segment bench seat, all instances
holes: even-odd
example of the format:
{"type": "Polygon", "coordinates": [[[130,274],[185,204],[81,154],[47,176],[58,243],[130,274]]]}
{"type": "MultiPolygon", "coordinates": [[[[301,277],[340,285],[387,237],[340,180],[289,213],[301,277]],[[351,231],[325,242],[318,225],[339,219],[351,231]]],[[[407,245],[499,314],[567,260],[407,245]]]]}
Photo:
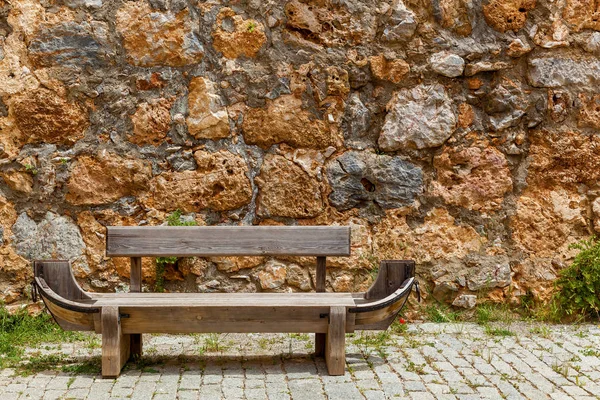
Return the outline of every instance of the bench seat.
{"type": "MultiPolygon", "coordinates": [[[[342,375],[345,370],[345,334],[360,329],[386,330],[405,303],[414,283],[414,261],[382,261],[376,279],[369,290],[363,293],[146,293],[139,292],[121,293],[94,293],[84,291],[75,280],[68,261],[45,260],[34,262],[34,293],[39,294],[57,323],[65,330],[93,331],[102,334],[102,376],[107,377],[118,376],[122,367],[131,354],[141,354],[141,333],[188,333],[231,332],[248,333],[253,332],[316,333],[316,339],[323,338],[323,350],[330,375],[342,375]]],[[[331,251],[349,252],[349,237],[341,235],[323,251],[323,244],[315,243],[314,238],[330,231],[299,229],[301,240],[294,245],[297,253],[309,252],[318,256],[331,251]]],[[[140,253],[131,246],[147,229],[113,229],[108,232],[118,232],[120,241],[109,241],[109,245],[133,257],[139,257],[140,253]]],[[[226,232],[222,229],[174,230],[178,237],[171,245],[181,246],[183,233],[192,234],[183,244],[197,248],[203,244],[194,242],[194,237],[206,237],[207,232],[222,235],[226,232]]],[[[253,232],[274,237],[273,232],[280,234],[286,245],[294,239],[293,230],[274,230],[261,228],[253,232]]],[[[284,245],[273,238],[260,252],[280,252],[284,245]]],[[[208,251],[231,255],[211,242],[208,249],[195,250],[202,255],[208,251]]],[[[256,244],[249,229],[235,230],[242,238],[256,244]]],[[[162,256],[172,254],[169,246],[163,246],[153,254],[162,256]]],[[[139,259],[132,259],[132,266],[141,266],[139,259]]],[[[324,268],[321,282],[324,286],[324,268]]],[[[338,227],[333,232],[342,232],[338,227]]]]}

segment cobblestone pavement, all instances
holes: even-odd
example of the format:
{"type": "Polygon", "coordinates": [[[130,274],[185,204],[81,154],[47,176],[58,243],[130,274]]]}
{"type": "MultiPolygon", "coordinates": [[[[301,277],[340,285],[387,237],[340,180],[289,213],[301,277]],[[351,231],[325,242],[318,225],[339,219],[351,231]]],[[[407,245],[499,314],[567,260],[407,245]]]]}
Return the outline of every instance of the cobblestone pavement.
{"type": "Polygon", "coordinates": [[[129,364],[118,379],[102,379],[98,374],[99,338],[92,334],[88,341],[28,350],[30,356],[55,360],[57,370],[37,372],[27,376],[8,369],[0,371],[0,399],[103,399],[116,398],[165,400],[170,399],[292,399],[297,400],[320,399],[502,399],[600,399],[600,327],[594,325],[556,326],[514,323],[507,327],[486,328],[470,323],[440,324],[411,324],[407,332],[400,334],[356,334],[347,338],[347,372],[345,376],[333,377],[327,375],[324,360],[309,357],[312,347],[312,335],[261,334],[245,335],[145,335],[145,357],[135,365],[129,364]]]}

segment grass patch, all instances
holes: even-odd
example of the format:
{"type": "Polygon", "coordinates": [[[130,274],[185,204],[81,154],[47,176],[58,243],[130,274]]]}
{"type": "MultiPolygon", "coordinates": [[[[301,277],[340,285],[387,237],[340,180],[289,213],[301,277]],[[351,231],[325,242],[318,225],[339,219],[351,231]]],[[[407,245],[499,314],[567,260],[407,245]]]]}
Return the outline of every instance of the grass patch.
{"type": "MultiPolygon", "coordinates": [[[[80,332],[71,332],[65,331],[56,324],[48,313],[44,312],[36,316],[31,316],[24,308],[11,315],[4,306],[0,306],[0,368],[17,368],[22,364],[25,350],[26,347],[35,347],[42,343],[60,343],[86,340],[88,336],[80,332]]],[[[50,364],[57,361],[42,357],[31,358],[29,364],[33,361],[40,362],[42,369],[44,364],[50,364]]]]}
{"type": "Polygon", "coordinates": [[[492,336],[507,337],[511,336],[515,336],[515,333],[510,330],[506,328],[497,327],[493,327],[489,325],[485,325],[484,331],[487,335],[492,336]]]}
{"type": "Polygon", "coordinates": [[[437,304],[429,304],[425,309],[425,313],[429,321],[439,323],[446,323],[455,322],[459,320],[460,313],[453,311],[448,307],[437,304]]]}

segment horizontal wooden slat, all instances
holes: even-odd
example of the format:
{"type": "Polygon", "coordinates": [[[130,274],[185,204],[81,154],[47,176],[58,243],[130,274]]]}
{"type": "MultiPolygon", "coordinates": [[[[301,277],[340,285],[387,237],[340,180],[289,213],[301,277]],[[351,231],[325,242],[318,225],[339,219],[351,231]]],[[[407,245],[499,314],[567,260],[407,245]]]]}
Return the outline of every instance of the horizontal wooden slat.
{"type": "Polygon", "coordinates": [[[355,301],[350,293],[211,293],[182,294],[174,293],[163,293],[159,294],[145,293],[129,293],[124,296],[120,294],[116,295],[107,294],[88,300],[81,300],[79,303],[96,307],[110,306],[129,307],[148,307],[157,309],[164,307],[206,307],[210,308],[219,307],[232,307],[244,315],[252,310],[258,310],[262,313],[267,313],[276,308],[296,309],[322,307],[338,306],[355,307],[355,301]]]}
{"type": "Polygon", "coordinates": [[[199,227],[170,227],[166,226],[140,227],[115,227],[108,227],[106,252],[107,256],[146,257],[185,256],[252,256],[273,255],[308,256],[350,256],[350,228],[346,226],[311,226],[307,227],[285,226],[221,226],[199,227]]]}

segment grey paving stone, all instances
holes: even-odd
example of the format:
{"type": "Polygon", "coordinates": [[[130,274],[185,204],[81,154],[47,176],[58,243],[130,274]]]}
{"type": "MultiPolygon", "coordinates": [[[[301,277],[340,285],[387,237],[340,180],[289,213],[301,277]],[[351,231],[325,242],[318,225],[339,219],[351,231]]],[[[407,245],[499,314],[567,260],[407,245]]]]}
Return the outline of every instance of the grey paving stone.
{"type": "Polygon", "coordinates": [[[317,379],[293,379],[288,382],[291,397],[295,400],[319,400],[327,398],[323,392],[323,388],[321,382],[317,379]]]}
{"type": "Polygon", "coordinates": [[[354,383],[350,382],[351,383],[333,383],[325,385],[325,392],[327,393],[329,400],[346,400],[363,399],[362,395],[354,383]]]}

